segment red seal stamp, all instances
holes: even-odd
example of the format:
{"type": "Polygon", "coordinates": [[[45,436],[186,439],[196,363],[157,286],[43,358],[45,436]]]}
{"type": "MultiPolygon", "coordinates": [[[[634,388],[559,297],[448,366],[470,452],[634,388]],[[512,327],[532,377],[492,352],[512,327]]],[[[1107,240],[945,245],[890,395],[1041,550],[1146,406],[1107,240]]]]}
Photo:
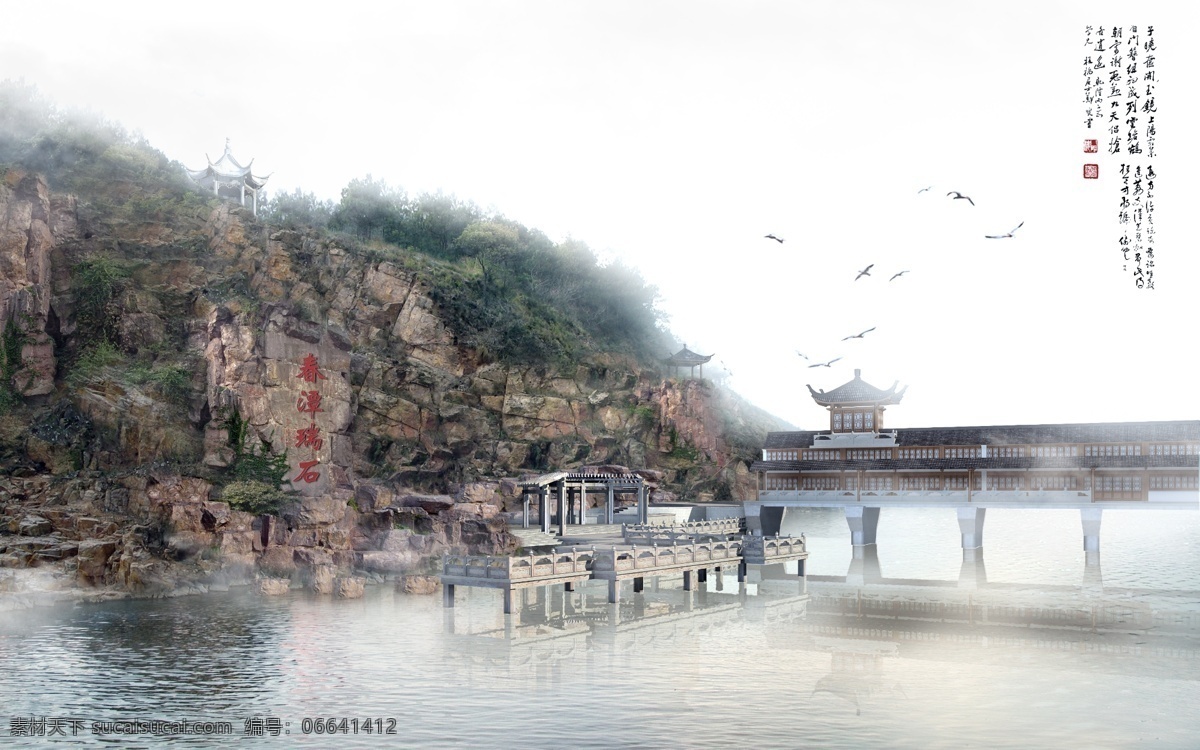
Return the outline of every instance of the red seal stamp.
{"type": "Polygon", "coordinates": [[[1098,153],[1098,139],[1084,139],[1084,153],[1098,153]]]}
{"type": "Polygon", "coordinates": [[[1098,164],[1085,164],[1083,167],[1083,177],[1086,179],[1097,179],[1099,174],[1099,169],[1098,164]]]}

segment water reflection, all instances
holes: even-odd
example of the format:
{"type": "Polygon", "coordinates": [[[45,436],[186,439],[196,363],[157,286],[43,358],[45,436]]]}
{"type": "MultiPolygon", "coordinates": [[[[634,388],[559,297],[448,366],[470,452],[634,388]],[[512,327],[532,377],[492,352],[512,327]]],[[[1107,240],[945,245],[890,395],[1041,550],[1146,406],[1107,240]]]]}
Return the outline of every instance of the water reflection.
{"type": "Polygon", "coordinates": [[[557,682],[563,665],[575,665],[600,659],[608,665],[620,665],[623,656],[660,648],[677,650],[679,645],[718,636],[723,629],[745,621],[770,624],[803,618],[808,599],[806,578],[798,577],[796,563],[767,566],[749,566],[745,582],[739,582],[735,573],[716,572],[694,590],[685,590],[679,577],[649,578],[642,592],[621,598],[618,603],[608,603],[607,584],[592,582],[577,584],[572,592],[559,585],[525,589],[517,593],[513,615],[481,616],[477,608],[448,608],[442,613],[448,658],[470,661],[475,664],[528,672],[539,681],[557,682]]]}

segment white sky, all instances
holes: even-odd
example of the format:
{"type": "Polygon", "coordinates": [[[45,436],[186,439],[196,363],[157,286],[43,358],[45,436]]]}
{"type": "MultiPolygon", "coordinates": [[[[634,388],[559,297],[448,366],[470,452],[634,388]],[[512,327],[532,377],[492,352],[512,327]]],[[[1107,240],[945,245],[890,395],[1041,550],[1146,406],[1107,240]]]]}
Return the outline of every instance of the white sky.
{"type": "Polygon", "coordinates": [[[648,1],[422,2],[389,3],[252,3],[4,2],[0,30],[0,78],[23,78],[63,107],[85,106],[140,132],[169,156],[195,168],[220,155],[227,136],[239,160],[253,159],[276,193],[299,187],[335,201],[346,182],[369,173],[413,194],[441,189],[562,239],[569,235],[635,265],[661,289],[673,332],[732,371],[729,384],[752,401],[807,430],[828,423],[803,384],[829,390],[848,380],[857,366],[872,385],[908,384],[908,395],[888,412],[888,427],[1200,418],[1195,372],[1199,245],[1186,228],[1200,196],[1196,145],[1199,15],[1187,2],[921,2],[648,1]],[[1083,155],[1083,25],[1153,24],[1159,46],[1156,291],[1137,291],[1117,249],[1117,157],[1083,155]],[[845,357],[829,369],[808,369],[796,350],[816,358],[845,357]],[[1102,179],[1083,181],[1083,162],[1099,161],[1102,179]],[[983,237],[1026,223],[1012,240],[983,237]],[[945,197],[950,189],[971,195],[977,206],[945,197]],[[877,329],[859,341],[839,339],[873,326],[877,329]],[[852,280],[870,262],[872,277],[852,280]]]}

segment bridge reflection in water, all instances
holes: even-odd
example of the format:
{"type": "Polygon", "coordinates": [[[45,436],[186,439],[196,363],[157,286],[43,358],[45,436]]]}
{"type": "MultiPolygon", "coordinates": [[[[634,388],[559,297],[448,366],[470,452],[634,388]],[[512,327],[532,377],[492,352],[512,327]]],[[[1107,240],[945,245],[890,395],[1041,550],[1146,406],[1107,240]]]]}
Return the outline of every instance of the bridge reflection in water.
{"type": "MultiPolygon", "coordinates": [[[[1099,584],[1099,561],[1087,566],[1083,586],[988,583],[981,555],[964,563],[960,580],[898,579],[885,576],[874,545],[853,559],[846,576],[796,576],[794,563],[751,568],[743,583],[731,575],[714,575],[696,591],[685,591],[679,580],[663,579],[647,585],[642,595],[610,604],[604,583],[591,580],[568,592],[553,586],[523,592],[513,617],[497,613],[494,604],[444,610],[446,632],[455,658],[519,673],[529,672],[537,681],[557,682],[562,670],[593,669],[598,658],[617,668],[638,668],[634,655],[660,644],[694,641],[712,645],[714,639],[743,637],[749,624],[762,634],[764,648],[824,652],[830,654],[826,675],[797,675],[797,684],[806,684],[806,699],[861,712],[877,702],[909,699],[902,659],[1006,665],[1035,650],[1040,664],[1129,675],[1190,673],[1200,665],[1200,591],[1104,587],[1099,584]]],[[[696,659],[718,658],[699,650],[696,659]]],[[[486,599],[486,591],[468,593],[486,599]]]]}

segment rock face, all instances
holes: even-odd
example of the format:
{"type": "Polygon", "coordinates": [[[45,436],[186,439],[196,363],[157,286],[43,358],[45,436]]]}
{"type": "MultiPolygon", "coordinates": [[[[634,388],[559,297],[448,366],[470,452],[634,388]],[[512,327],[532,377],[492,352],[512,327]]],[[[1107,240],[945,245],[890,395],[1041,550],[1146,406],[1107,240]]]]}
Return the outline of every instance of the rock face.
{"type": "Polygon", "coordinates": [[[54,291],[52,260],[56,236],[69,237],[75,233],[75,200],[68,197],[52,197],[43,177],[9,169],[0,180],[0,328],[6,351],[10,345],[19,351],[19,361],[11,367],[4,386],[24,396],[41,396],[53,392],[56,366],[53,340],[47,331],[52,319],[61,319],[50,306],[54,291]]]}
{"type": "Polygon", "coordinates": [[[571,366],[505,365],[461,344],[415,266],[351,251],[334,236],[270,230],[239,208],[224,204],[177,225],[83,218],[74,198],[52,194],[41,177],[11,169],[0,175],[0,336],[2,342],[0,400],[16,403],[16,416],[0,416],[0,458],[15,467],[0,476],[0,564],[68,566],[75,583],[152,595],[185,586],[286,579],[323,593],[336,591],[338,577],[356,569],[387,575],[424,570],[444,552],[505,554],[518,546],[499,514],[520,507],[516,476],[612,463],[644,472],[657,499],[695,499],[702,491],[720,499],[741,499],[754,491],[746,463],[772,421],[708,382],[664,380],[628,356],[594,352],[571,366]],[[126,360],[89,375],[66,378],[59,360],[72,366],[83,347],[75,275],[84,258],[109,257],[127,276],[104,309],[109,341],[126,360]],[[221,500],[221,486],[271,456],[285,456],[288,500],[270,517],[235,510],[221,500]]]}
{"type": "Polygon", "coordinates": [[[258,581],[258,592],[264,596],[277,596],[287,594],[289,590],[290,583],[289,579],[283,578],[263,578],[258,581]]]}

